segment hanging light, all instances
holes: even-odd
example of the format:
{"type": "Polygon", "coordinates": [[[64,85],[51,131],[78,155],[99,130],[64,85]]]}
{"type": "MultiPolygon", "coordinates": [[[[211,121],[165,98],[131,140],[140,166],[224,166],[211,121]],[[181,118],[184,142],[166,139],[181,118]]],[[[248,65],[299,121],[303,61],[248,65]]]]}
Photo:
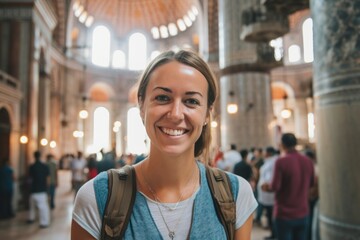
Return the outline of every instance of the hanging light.
{"type": "Polygon", "coordinates": [[[40,141],[40,143],[42,146],[46,146],[48,144],[48,140],[46,138],[42,138],[40,141]]]}
{"type": "Polygon", "coordinates": [[[283,97],[284,101],[284,108],[281,110],[280,114],[283,119],[287,119],[291,117],[292,113],[291,109],[287,107],[287,95],[286,95],[283,97]]]}
{"type": "Polygon", "coordinates": [[[213,120],[212,122],[211,120],[211,126],[212,128],[216,128],[218,125],[217,121],[213,120]]]}
{"type": "Polygon", "coordinates": [[[25,144],[28,143],[28,137],[24,135],[23,134],[20,138],[20,142],[21,144],[25,144]]]}
{"type": "Polygon", "coordinates": [[[235,92],[231,91],[229,92],[230,100],[230,101],[227,106],[227,111],[229,114],[233,114],[237,113],[238,109],[238,105],[235,103],[233,99],[234,93],[235,92]]]}
{"type": "Polygon", "coordinates": [[[88,112],[85,110],[81,110],[79,113],[79,117],[82,119],[86,119],[88,116],[88,112]]]}
{"type": "Polygon", "coordinates": [[[51,148],[55,148],[57,146],[56,141],[55,142],[54,140],[50,142],[49,145],[51,148]]]}
{"type": "Polygon", "coordinates": [[[282,118],[287,119],[291,117],[292,113],[290,109],[286,108],[285,108],[280,112],[282,113],[280,113],[282,118]]]}

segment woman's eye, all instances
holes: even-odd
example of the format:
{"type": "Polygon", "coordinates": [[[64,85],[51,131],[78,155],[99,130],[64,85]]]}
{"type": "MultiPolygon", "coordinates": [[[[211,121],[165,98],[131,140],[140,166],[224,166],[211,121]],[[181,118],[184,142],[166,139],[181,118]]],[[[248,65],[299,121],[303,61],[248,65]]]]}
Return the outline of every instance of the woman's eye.
{"type": "Polygon", "coordinates": [[[200,105],[200,102],[196,99],[188,99],[184,102],[186,102],[186,104],[191,105],[200,105]]]}
{"type": "Polygon", "coordinates": [[[169,101],[169,97],[165,95],[158,95],[160,96],[156,96],[155,99],[156,101],[160,102],[164,102],[169,101]]]}

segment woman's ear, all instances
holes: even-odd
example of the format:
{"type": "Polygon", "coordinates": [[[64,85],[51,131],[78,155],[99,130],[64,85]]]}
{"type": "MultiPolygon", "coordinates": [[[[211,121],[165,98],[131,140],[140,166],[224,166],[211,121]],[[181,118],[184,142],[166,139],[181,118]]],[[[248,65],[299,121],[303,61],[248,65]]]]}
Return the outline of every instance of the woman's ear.
{"type": "Polygon", "coordinates": [[[213,106],[210,106],[207,112],[206,119],[205,117],[205,122],[206,124],[210,122],[211,120],[211,115],[213,110],[213,106]]]}

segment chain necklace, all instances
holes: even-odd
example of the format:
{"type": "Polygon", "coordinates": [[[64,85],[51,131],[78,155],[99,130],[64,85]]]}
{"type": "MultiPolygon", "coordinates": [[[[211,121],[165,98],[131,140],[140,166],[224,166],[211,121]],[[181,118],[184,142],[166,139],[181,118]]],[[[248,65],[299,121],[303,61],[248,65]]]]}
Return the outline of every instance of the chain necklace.
{"type": "MultiPolygon", "coordinates": [[[[186,191],[182,191],[179,198],[174,207],[169,206],[164,204],[163,201],[161,201],[159,197],[157,197],[156,193],[152,188],[149,183],[144,174],[143,165],[141,165],[141,172],[143,176],[148,189],[151,193],[154,198],[155,201],[161,204],[161,206],[171,211],[172,211],[176,210],[181,200],[182,199],[185,192],[186,191]]],[[[190,182],[193,177],[194,177],[196,170],[196,168],[194,168],[194,170],[191,176],[188,181],[187,180],[186,187],[190,182]]]]}
{"type": "MultiPolygon", "coordinates": [[[[157,206],[161,216],[163,220],[168,231],[168,235],[171,240],[173,240],[175,237],[175,233],[176,229],[179,224],[180,220],[182,217],[185,211],[182,211],[177,221],[174,229],[172,230],[171,230],[166,221],[163,213],[161,209],[160,205],[165,208],[171,211],[177,210],[176,209],[181,200],[183,195],[184,195],[185,191],[183,191],[177,203],[176,203],[174,208],[172,208],[168,206],[161,202],[159,198],[157,197],[155,192],[150,186],[144,174],[143,167],[143,165],[141,165],[141,171],[148,189],[151,193],[153,197],[156,201],[155,202],[157,206]]],[[[191,179],[192,179],[195,174],[196,170],[196,168],[195,168],[191,176],[186,185],[188,185],[191,179]]],[[[192,193],[193,191],[194,193],[196,185],[196,181],[194,181],[194,185],[192,193]]]]}

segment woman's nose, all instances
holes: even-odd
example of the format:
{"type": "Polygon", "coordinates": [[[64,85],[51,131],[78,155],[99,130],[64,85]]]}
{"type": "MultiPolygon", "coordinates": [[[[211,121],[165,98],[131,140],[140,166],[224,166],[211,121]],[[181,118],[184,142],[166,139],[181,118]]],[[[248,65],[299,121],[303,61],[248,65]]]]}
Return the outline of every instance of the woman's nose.
{"type": "Polygon", "coordinates": [[[183,105],[181,101],[174,101],[174,103],[170,105],[170,108],[168,113],[167,116],[169,119],[178,120],[183,120],[184,118],[184,112],[183,105]]]}

